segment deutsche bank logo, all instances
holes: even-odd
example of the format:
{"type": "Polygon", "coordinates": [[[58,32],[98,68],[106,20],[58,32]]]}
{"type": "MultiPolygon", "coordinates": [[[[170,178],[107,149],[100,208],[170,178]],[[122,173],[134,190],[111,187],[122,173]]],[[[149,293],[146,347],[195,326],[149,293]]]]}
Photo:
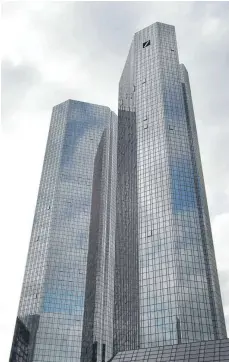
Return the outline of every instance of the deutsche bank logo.
{"type": "Polygon", "coordinates": [[[143,43],[143,48],[145,48],[150,45],[150,40],[147,41],[143,43]]]}

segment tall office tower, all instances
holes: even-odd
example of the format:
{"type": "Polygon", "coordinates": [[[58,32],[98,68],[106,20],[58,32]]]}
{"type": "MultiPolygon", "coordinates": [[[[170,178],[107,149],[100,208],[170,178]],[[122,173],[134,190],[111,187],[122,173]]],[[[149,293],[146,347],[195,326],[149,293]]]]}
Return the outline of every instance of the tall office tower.
{"type": "Polygon", "coordinates": [[[188,75],[184,65],[179,64],[175,30],[174,26],[156,23],[135,34],[121,78],[119,86],[117,181],[116,265],[115,270],[114,354],[121,351],[227,338],[212,237],[200,157],[188,75]]]}
{"type": "Polygon", "coordinates": [[[104,362],[110,359],[113,355],[113,317],[114,283],[115,251],[116,200],[116,175],[117,153],[117,119],[114,119],[110,126],[105,130],[102,138],[95,158],[93,184],[92,199],[91,218],[89,238],[89,244],[87,266],[86,287],[84,317],[82,344],[82,362],[104,362]]]}
{"type": "Polygon", "coordinates": [[[94,160],[101,137],[105,129],[116,116],[107,107],[70,100],[54,107],[51,122],[34,220],[26,267],[18,313],[17,323],[12,348],[11,361],[36,362],[65,362],[80,361],[83,323],[84,305],[89,234],[94,164],[94,160]],[[23,360],[18,351],[23,346],[23,360]]]}

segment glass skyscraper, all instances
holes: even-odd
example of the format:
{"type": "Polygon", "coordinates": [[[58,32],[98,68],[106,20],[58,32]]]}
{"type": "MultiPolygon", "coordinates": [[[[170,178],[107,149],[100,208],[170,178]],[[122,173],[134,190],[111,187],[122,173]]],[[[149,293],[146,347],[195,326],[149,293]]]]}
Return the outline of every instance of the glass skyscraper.
{"type": "Polygon", "coordinates": [[[210,362],[229,361],[229,341],[227,337],[216,264],[190,88],[187,70],[179,61],[174,26],[156,23],[135,33],[119,84],[118,117],[107,107],[69,100],[54,107],[51,122],[38,197],[21,296],[10,358],[10,362],[165,362],[175,361],[210,362]]]}
{"type": "Polygon", "coordinates": [[[210,224],[200,157],[188,75],[185,67],[179,63],[178,53],[174,26],[156,23],[135,34],[129,52],[119,85],[118,136],[117,177],[117,206],[114,329],[114,354],[120,351],[226,338],[226,331],[210,224]]]}
{"type": "Polygon", "coordinates": [[[90,226],[94,160],[100,141],[105,129],[115,122],[116,116],[109,108],[82,102],[69,100],[54,107],[51,122],[40,185],[25,272],[11,356],[11,361],[36,362],[67,362],[80,361],[83,323],[88,247],[90,226]],[[18,345],[23,346],[23,359],[18,345]]]}

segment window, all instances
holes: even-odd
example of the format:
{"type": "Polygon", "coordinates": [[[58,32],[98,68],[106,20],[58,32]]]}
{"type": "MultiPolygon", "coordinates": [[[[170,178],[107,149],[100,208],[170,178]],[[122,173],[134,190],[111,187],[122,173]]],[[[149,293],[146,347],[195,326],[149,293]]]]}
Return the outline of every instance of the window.
{"type": "Polygon", "coordinates": [[[153,236],[152,235],[152,230],[148,230],[148,232],[147,237],[153,236]]]}

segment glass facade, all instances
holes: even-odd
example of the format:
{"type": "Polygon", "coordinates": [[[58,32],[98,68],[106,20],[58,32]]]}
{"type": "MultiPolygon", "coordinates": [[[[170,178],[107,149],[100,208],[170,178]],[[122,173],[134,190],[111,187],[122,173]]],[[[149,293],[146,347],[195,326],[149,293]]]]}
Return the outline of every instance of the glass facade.
{"type": "Polygon", "coordinates": [[[29,347],[30,334],[28,330],[18,317],[17,317],[15,328],[12,346],[9,362],[26,362],[28,361],[29,347]]]}
{"type": "Polygon", "coordinates": [[[115,361],[187,361],[191,360],[206,361],[225,361],[228,344],[213,244],[188,74],[184,65],[179,63],[178,53],[174,26],[156,23],[135,33],[119,84],[119,104],[118,117],[107,107],[69,100],[54,107],[50,127],[22,290],[11,353],[10,362],[106,362],[114,357],[115,361]]]}
{"type": "Polygon", "coordinates": [[[135,34],[119,84],[118,143],[117,170],[117,209],[114,326],[114,353],[126,350],[226,338],[226,331],[219,285],[202,171],[188,74],[184,66],[179,64],[178,53],[174,26],[156,23],[135,34]]]}
{"type": "Polygon", "coordinates": [[[83,362],[94,362],[99,361],[104,362],[110,359],[113,355],[113,316],[114,282],[115,250],[116,199],[116,175],[117,153],[117,118],[113,118],[109,127],[105,130],[101,139],[95,159],[92,195],[92,200],[87,267],[86,286],[85,301],[81,357],[83,362]]]}
{"type": "Polygon", "coordinates": [[[80,360],[83,322],[86,276],[92,193],[94,159],[104,130],[116,116],[106,107],[75,101],[69,100],[54,107],[51,122],[40,185],[31,238],[18,313],[19,320],[23,323],[30,333],[27,362],[55,362],[60,361],[71,362],[80,360]]]}
{"type": "Polygon", "coordinates": [[[158,347],[144,348],[138,350],[134,350],[130,351],[120,352],[116,355],[112,361],[117,362],[229,362],[229,339],[222,339],[224,340],[201,341],[189,343],[171,345],[158,347]]]}

